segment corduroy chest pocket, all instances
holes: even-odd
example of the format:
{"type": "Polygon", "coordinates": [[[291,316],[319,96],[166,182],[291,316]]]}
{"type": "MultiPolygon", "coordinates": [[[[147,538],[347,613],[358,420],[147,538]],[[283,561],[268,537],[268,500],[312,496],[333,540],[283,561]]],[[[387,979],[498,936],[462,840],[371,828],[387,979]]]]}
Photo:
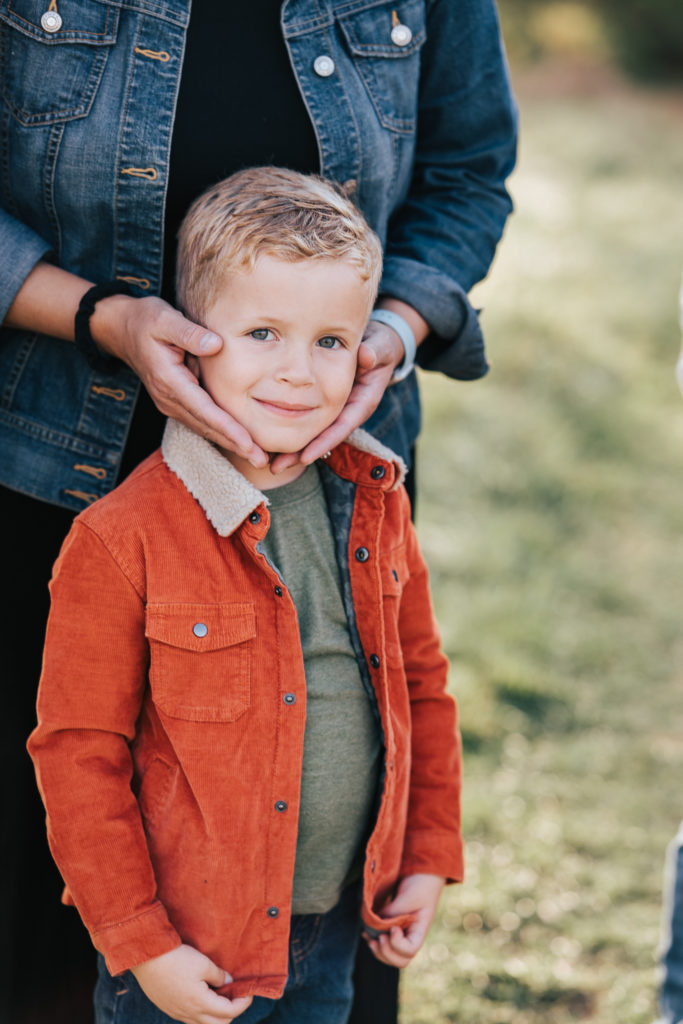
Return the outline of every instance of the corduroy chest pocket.
{"type": "Polygon", "coordinates": [[[119,16],[119,8],[96,0],[59,0],[56,11],[49,12],[47,0],[0,0],[0,92],[5,103],[16,119],[25,126],[50,124],[86,116],[91,108],[110,50],[116,40],[119,16]],[[53,21],[45,20],[50,15],[53,21]]]}
{"type": "Polygon", "coordinates": [[[150,685],[154,702],[163,713],[171,717],[196,722],[231,722],[240,717],[251,705],[252,646],[256,635],[255,609],[252,603],[226,603],[222,604],[151,604],[147,606],[146,631],[150,649],[150,685]]]}
{"type": "Polygon", "coordinates": [[[418,90],[420,67],[420,50],[426,38],[425,0],[391,0],[339,17],[339,24],[348,50],[368,92],[383,127],[402,133],[413,134],[416,126],[418,90]]]}

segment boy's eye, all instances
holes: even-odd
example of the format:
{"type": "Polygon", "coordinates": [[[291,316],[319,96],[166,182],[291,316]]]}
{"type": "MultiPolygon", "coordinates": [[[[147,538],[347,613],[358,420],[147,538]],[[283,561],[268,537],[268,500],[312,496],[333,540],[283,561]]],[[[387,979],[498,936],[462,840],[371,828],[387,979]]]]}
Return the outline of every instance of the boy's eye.
{"type": "Polygon", "coordinates": [[[270,333],[269,329],[256,329],[250,332],[250,336],[259,341],[263,341],[268,340],[270,333]]]}
{"type": "Polygon", "coordinates": [[[329,349],[333,349],[340,346],[341,344],[340,340],[334,336],[324,336],[318,340],[318,345],[323,348],[329,349]]]}

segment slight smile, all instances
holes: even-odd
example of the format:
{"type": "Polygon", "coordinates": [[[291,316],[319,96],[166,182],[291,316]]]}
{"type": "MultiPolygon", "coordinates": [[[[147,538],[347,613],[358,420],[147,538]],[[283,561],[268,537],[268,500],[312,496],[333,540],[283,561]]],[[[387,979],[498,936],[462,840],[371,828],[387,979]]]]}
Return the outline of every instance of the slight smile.
{"type": "Polygon", "coordinates": [[[267,411],[269,411],[279,416],[291,417],[295,418],[314,411],[315,406],[306,405],[277,401],[277,402],[265,399],[254,399],[267,411]]]}

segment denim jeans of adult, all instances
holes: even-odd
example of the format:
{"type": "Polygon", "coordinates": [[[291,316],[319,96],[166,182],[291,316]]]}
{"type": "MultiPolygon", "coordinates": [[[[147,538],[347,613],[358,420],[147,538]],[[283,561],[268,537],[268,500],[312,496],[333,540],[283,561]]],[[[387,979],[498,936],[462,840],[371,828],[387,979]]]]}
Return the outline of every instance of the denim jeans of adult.
{"type": "Polygon", "coordinates": [[[663,914],[662,959],[663,976],[660,992],[661,1019],[657,1024],[678,1024],[683,1021],[683,821],[677,835],[672,841],[668,849],[667,857],[663,914]]]}
{"type": "MultiPolygon", "coordinates": [[[[346,889],[337,905],[326,914],[296,915],[292,917],[289,950],[289,974],[284,993],[280,1001],[256,996],[252,1004],[237,1020],[242,1024],[259,1024],[263,1021],[275,1024],[347,1024],[353,997],[352,974],[360,930],[360,887],[356,883],[346,889]]],[[[113,979],[99,957],[99,978],[95,992],[95,1024],[173,1024],[173,1019],[160,1011],[143,993],[130,971],[113,979]]]]}

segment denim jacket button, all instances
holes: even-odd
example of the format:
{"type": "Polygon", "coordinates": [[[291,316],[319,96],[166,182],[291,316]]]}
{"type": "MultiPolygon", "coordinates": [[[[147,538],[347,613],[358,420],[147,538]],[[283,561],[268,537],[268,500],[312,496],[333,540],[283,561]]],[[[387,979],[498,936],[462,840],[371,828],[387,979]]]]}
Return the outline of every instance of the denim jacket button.
{"type": "Polygon", "coordinates": [[[329,77],[335,72],[335,61],[328,55],[323,54],[316,58],[313,64],[313,68],[316,74],[321,77],[329,77]]]}
{"type": "Polygon", "coordinates": [[[396,45],[402,47],[407,45],[411,42],[413,34],[410,28],[406,25],[398,23],[392,28],[391,35],[392,42],[396,45]]]}
{"type": "Polygon", "coordinates": [[[202,622],[198,622],[194,624],[192,630],[194,635],[199,638],[202,638],[206,636],[208,632],[208,628],[206,624],[202,622]]]}
{"type": "Polygon", "coordinates": [[[272,906],[268,908],[267,913],[270,918],[277,918],[279,915],[279,910],[276,906],[272,906]]]}
{"type": "Polygon", "coordinates": [[[57,11],[49,10],[43,13],[40,20],[42,28],[49,33],[56,33],[62,26],[63,22],[61,17],[57,11]]]}

